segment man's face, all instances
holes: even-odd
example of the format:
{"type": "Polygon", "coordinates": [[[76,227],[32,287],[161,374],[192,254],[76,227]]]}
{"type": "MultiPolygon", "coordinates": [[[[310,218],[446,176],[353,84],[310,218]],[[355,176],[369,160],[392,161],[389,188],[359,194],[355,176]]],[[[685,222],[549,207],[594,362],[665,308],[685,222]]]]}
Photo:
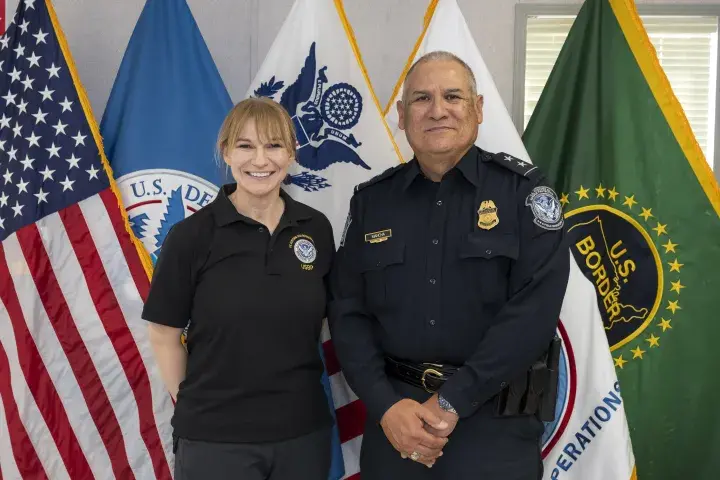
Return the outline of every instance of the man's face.
{"type": "Polygon", "coordinates": [[[397,104],[400,128],[406,131],[408,142],[416,154],[430,154],[439,155],[465,152],[475,141],[478,134],[478,127],[482,120],[483,96],[474,96],[470,88],[470,79],[463,67],[455,61],[436,61],[424,62],[416,67],[406,82],[402,100],[397,104]]]}

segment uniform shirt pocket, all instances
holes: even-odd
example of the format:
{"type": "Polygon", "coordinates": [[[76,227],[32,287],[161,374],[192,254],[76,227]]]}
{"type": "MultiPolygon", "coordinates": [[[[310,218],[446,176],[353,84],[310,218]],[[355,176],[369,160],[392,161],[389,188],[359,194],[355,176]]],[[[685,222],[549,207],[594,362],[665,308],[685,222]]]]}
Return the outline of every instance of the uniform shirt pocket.
{"type": "Polygon", "coordinates": [[[365,296],[368,307],[374,312],[386,306],[386,302],[393,296],[393,284],[397,285],[397,279],[400,270],[405,261],[405,244],[396,240],[392,240],[376,244],[366,244],[361,252],[360,267],[364,278],[365,296]]]}
{"type": "Polygon", "coordinates": [[[508,297],[508,283],[511,263],[519,257],[519,238],[515,233],[487,232],[473,232],[467,236],[461,244],[459,251],[459,264],[462,274],[462,279],[474,292],[478,292],[480,299],[485,303],[504,302],[508,297]]]}

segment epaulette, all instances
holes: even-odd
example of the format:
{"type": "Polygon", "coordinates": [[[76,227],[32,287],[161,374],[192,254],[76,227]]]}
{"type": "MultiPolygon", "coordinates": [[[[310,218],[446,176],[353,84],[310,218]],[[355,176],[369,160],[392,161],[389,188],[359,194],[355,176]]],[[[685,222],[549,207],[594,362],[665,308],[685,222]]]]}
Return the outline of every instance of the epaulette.
{"type": "Polygon", "coordinates": [[[505,168],[525,177],[530,177],[540,172],[539,171],[537,166],[506,153],[500,152],[494,154],[486,152],[483,152],[485,162],[486,161],[491,161],[504,167],[505,168]]]}
{"type": "Polygon", "coordinates": [[[390,177],[406,165],[404,162],[393,167],[387,169],[381,173],[373,177],[366,181],[355,186],[354,191],[356,193],[364,188],[390,177]]]}

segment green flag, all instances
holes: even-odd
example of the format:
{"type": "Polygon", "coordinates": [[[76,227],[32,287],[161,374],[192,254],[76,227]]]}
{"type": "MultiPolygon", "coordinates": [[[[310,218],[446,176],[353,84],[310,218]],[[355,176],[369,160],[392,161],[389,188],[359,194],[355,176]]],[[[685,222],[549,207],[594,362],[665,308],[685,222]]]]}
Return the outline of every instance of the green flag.
{"type": "Polygon", "coordinates": [[[720,190],[665,75],[631,0],[587,0],[577,17],[523,137],[530,158],[546,172],[561,196],[574,256],[586,277],[596,285],[596,297],[620,382],[640,479],[717,479],[720,464],[720,190]]]}

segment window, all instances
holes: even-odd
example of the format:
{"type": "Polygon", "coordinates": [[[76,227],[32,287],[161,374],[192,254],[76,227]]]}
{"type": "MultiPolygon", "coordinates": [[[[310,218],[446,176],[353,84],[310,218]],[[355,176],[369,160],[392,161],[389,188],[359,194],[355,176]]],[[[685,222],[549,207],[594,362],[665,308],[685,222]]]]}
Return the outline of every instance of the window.
{"type": "MultiPolygon", "coordinates": [[[[720,164],[713,161],[715,156],[718,48],[718,19],[720,8],[716,14],[694,13],[691,6],[676,6],[666,7],[667,12],[662,12],[662,7],[640,9],[641,18],[674,92],[683,108],[693,131],[711,167],[715,162],[718,167],[716,174],[720,173],[720,164]]],[[[524,52],[517,59],[522,65],[516,65],[516,75],[521,74],[521,78],[515,81],[516,107],[514,111],[515,124],[523,130],[530,118],[576,15],[578,7],[523,5],[518,8],[518,28],[522,28],[522,32],[516,32],[516,40],[523,40],[524,52]]]]}

